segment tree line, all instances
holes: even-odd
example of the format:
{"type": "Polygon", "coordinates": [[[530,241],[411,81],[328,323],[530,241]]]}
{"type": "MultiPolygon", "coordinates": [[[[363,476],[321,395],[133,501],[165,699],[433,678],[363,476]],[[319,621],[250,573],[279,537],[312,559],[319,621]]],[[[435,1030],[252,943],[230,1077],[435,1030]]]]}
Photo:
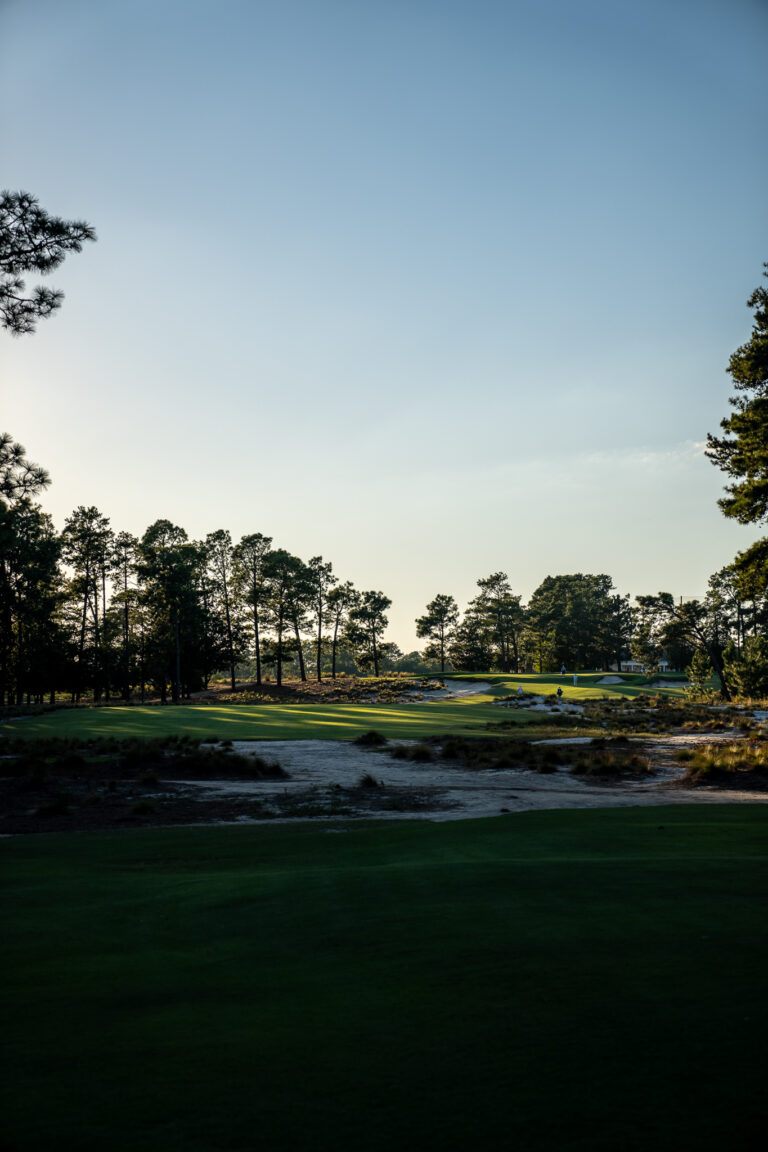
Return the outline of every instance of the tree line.
{"type": "Polygon", "coordinates": [[[358,590],[334,576],[332,564],[317,555],[305,562],[260,533],[246,535],[235,545],[228,531],[219,529],[199,541],[190,540],[185,530],[165,519],[155,521],[140,537],[112,530],[108,519],[95,507],[77,507],[59,534],[34,497],[49,483],[45,471],[27,460],[23,447],[5,433],[0,436],[0,703],[19,703],[69,692],[75,701],[90,695],[96,702],[152,694],[176,702],[209,684],[213,674],[226,670],[234,691],[237,667],[246,657],[253,661],[253,680],[261,686],[266,669],[280,687],[286,668],[295,666],[301,680],[335,674],[341,656],[353,656],[356,668],[379,675],[382,661],[394,648],[383,640],[391,600],[379,590],[358,590]]]}
{"type": "Polygon", "coordinates": [[[454,598],[440,593],[427,607],[426,613],[416,621],[418,637],[428,639],[425,655],[439,662],[442,671],[447,663],[466,671],[551,671],[565,663],[569,667],[607,667],[624,659],[631,639],[632,617],[628,597],[617,594],[610,576],[577,574],[547,577],[524,606],[520,595],[513,593],[508,574],[499,571],[477,581],[478,595],[470,601],[462,618],[454,598]]]}
{"type": "MultiPolygon", "coordinates": [[[[305,681],[348,671],[375,674],[398,666],[399,649],[385,638],[391,599],[379,590],[360,590],[335,575],[332,564],[319,555],[304,561],[261,533],[247,534],[235,543],[226,529],[192,541],[184,529],[160,518],[139,537],[115,530],[96,506],[76,508],[58,533],[36,498],[50,482],[46,471],[28,460],[24,448],[5,433],[0,438],[0,704],[19,704],[69,694],[72,700],[107,701],[156,698],[177,703],[225,671],[233,691],[244,668],[258,688],[268,678],[280,688],[287,674],[305,681]]],[[[524,605],[503,571],[477,580],[478,592],[462,614],[453,595],[437,594],[416,622],[417,635],[427,643],[408,670],[522,673],[582,668],[618,669],[629,655],[651,669],[665,653],[672,666],[684,668],[698,650],[720,677],[725,694],[737,661],[755,656],[768,628],[767,598],[746,593],[733,566],[712,576],[705,600],[677,603],[669,593],[635,598],[617,593],[608,574],[549,575],[524,605]]]]}
{"type": "Polygon", "coordinates": [[[741,695],[768,695],[768,597],[746,586],[735,563],[710,576],[704,599],[677,600],[668,592],[636,597],[634,603],[616,592],[608,575],[573,574],[547,577],[532,595],[526,607],[512,591],[507,575],[501,571],[478,581],[479,592],[461,616],[453,596],[437,595],[417,622],[418,635],[429,640],[423,655],[465,671],[550,672],[562,669],[618,670],[631,660],[652,672],[664,661],[671,669],[686,670],[693,664],[694,677],[701,683],[716,675],[723,695],[729,698],[731,687],[741,695]]]}

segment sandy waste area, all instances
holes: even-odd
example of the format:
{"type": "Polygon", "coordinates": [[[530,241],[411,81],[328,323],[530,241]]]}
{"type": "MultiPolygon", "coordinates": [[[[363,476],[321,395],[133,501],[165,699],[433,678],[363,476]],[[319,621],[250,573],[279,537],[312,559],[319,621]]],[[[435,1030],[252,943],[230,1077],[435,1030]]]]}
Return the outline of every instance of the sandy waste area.
{"type": "MultiPolygon", "coordinates": [[[[322,741],[279,741],[235,742],[234,749],[243,755],[257,754],[268,761],[277,760],[291,778],[279,781],[238,782],[218,781],[177,781],[202,790],[200,794],[258,798],[265,803],[290,797],[308,803],[314,798],[318,806],[333,796],[334,790],[354,790],[364,775],[371,774],[381,787],[366,789],[366,804],[353,810],[352,816],[383,818],[413,818],[440,821],[482,817],[530,810],[621,807],[711,802],[767,802],[768,794],[709,787],[675,787],[675,781],[685,769],[674,757],[679,749],[732,738],[730,734],[672,736],[637,742],[638,751],[650,756],[656,772],[650,780],[592,783],[570,774],[566,766],[546,775],[527,769],[470,771],[439,762],[428,763],[394,760],[383,750],[360,747],[348,742],[322,741]]],[[[546,742],[571,745],[590,742],[586,737],[546,742]]]]}
{"type": "MultiPolygon", "coordinates": [[[[676,758],[677,751],[733,738],[733,733],[671,735],[631,742],[652,761],[653,777],[594,782],[572,775],[566,765],[546,775],[527,769],[468,770],[443,761],[423,763],[393,759],[383,748],[362,747],[348,741],[308,740],[234,741],[234,750],[243,755],[257,755],[269,762],[277,761],[288,775],[287,779],[272,781],[176,781],[200,790],[200,799],[224,796],[258,799],[265,805],[275,802],[275,818],[288,800],[296,803],[291,819],[302,818],[301,809],[306,806],[309,818],[334,818],[324,807],[341,793],[345,796],[346,817],[447,820],[484,817],[530,810],[622,807],[715,802],[768,802],[768,793],[675,785],[686,769],[676,758]],[[365,776],[373,778],[379,787],[359,788],[365,776]]],[[[487,692],[489,683],[453,681],[449,689],[439,689],[421,698],[440,700],[487,692]]],[[[536,742],[577,747],[591,742],[591,737],[570,737],[536,742]]],[[[553,710],[541,697],[531,707],[537,711],[553,710]]],[[[562,702],[557,711],[582,711],[581,706],[562,702]]],[[[256,818],[244,817],[237,822],[258,822],[256,818]]],[[[410,743],[414,741],[391,741],[389,745],[410,743]]]]}

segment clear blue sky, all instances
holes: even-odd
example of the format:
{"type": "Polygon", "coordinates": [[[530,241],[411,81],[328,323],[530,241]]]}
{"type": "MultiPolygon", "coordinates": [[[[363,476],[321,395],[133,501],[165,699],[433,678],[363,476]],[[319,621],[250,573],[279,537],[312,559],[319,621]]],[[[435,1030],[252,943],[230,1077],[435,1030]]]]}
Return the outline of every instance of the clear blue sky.
{"type": "Polygon", "coordinates": [[[100,239],[48,279],[67,294],[62,310],[31,337],[0,336],[1,422],[54,476],[44,502],[59,526],[76,505],[96,503],[116,528],[141,533],[155,518],[170,518],[197,538],[221,526],[238,536],[259,530],[305,558],[321,553],[342,577],[392,596],[390,639],[415,647],[413,619],[438,591],[470,599],[476,579],[502,568],[525,599],[547,574],[606,571],[625,592],[693,595],[757,533],[724,521],[716,505],[723,478],[701,455],[701,444],[727,411],[729,354],[750,335],[751,315],[744,305],[768,258],[767,167],[764,115],[768,102],[768,5],[758,0],[506,0],[139,0],[112,4],[100,0],[0,0],[0,185],[34,192],[48,211],[94,223],[100,239]]]}

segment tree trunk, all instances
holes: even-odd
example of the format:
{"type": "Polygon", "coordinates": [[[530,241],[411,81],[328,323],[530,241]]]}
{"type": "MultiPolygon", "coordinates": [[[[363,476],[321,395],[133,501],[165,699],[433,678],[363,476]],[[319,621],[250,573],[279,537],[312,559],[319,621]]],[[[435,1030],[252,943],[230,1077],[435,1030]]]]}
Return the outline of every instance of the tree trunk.
{"type": "MultiPolygon", "coordinates": [[[[102,631],[103,629],[106,611],[106,566],[102,566],[102,631]]],[[[106,671],[104,678],[104,695],[106,704],[110,702],[110,685],[109,662],[104,662],[107,664],[106,671]]]]}
{"type": "Polygon", "coordinates": [[[332,680],[336,680],[336,666],[337,642],[339,623],[339,617],[337,616],[335,620],[332,644],[332,667],[331,676],[332,680]]]}
{"type": "Polygon", "coordinates": [[[226,580],[224,576],[223,584],[226,626],[227,632],[227,639],[230,668],[231,689],[234,694],[236,688],[235,661],[234,657],[233,636],[231,623],[231,619],[228,590],[226,580]]]}
{"type": "Polygon", "coordinates": [[[379,675],[378,652],[376,644],[376,635],[375,631],[372,631],[372,645],[374,664],[374,672],[377,679],[379,675]]]}
{"type": "Polygon", "coordinates": [[[123,697],[124,701],[128,702],[130,695],[130,651],[129,628],[129,615],[127,591],[127,568],[126,568],[124,580],[124,611],[123,615],[124,637],[124,674],[123,697]]]}
{"type": "Polygon", "coordinates": [[[143,621],[140,617],[140,670],[140,701],[142,705],[146,702],[146,680],[145,657],[145,638],[143,626],[143,621]]]}
{"type": "Polygon", "coordinates": [[[20,620],[19,623],[17,633],[16,681],[14,698],[17,705],[23,704],[23,677],[24,641],[24,630],[20,620]]]}
{"type": "Polygon", "coordinates": [[[256,665],[256,684],[260,687],[262,683],[260,648],[259,625],[257,601],[254,597],[253,608],[255,645],[256,665]]]}
{"type": "Polygon", "coordinates": [[[297,646],[297,650],[299,659],[300,675],[301,682],[306,682],[307,678],[300,635],[298,625],[298,620],[296,614],[292,618],[297,646]]]}
{"type": "Polygon", "coordinates": [[[10,684],[8,656],[11,649],[13,630],[13,622],[10,585],[5,559],[0,557],[0,601],[2,605],[2,622],[0,636],[0,705],[4,704],[7,697],[10,704],[10,684]]]}
{"type": "Polygon", "coordinates": [[[519,655],[517,639],[517,635],[514,631],[511,636],[514,656],[514,670],[515,674],[519,674],[519,655]]]}
{"type": "Polygon", "coordinates": [[[101,662],[99,616],[99,598],[98,579],[96,578],[93,583],[93,606],[92,613],[94,621],[94,703],[101,703],[101,662]]]}
{"type": "Polygon", "coordinates": [[[318,601],[318,624],[317,647],[317,659],[316,663],[317,681],[321,683],[322,677],[322,659],[321,655],[322,637],[322,604],[318,601]]]}
{"type": "Polygon", "coordinates": [[[181,667],[180,637],[179,614],[177,607],[174,611],[173,623],[174,627],[175,655],[175,674],[172,686],[172,701],[175,705],[180,703],[181,667]]]}
{"type": "Polygon", "coordinates": [[[80,701],[83,683],[83,671],[82,666],[85,638],[89,593],[89,565],[87,560],[84,575],[85,584],[78,651],[78,669],[75,700],[80,701]]]}
{"type": "Polygon", "coordinates": [[[708,646],[707,651],[711,663],[720,683],[720,688],[723,699],[730,702],[732,698],[726,682],[724,666],[721,653],[718,647],[708,646]]]}
{"type": "Polygon", "coordinates": [[[282,644],[283,622],[283,611],[281,606],[278,616],[277,642],[276,665],[276,684],[279,689],[282,685],[282,644]]]}

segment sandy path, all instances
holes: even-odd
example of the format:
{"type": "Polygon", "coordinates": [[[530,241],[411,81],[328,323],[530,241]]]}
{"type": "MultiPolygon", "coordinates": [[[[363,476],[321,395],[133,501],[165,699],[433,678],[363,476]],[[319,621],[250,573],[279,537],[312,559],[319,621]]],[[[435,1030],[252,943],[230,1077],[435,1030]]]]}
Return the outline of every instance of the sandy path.
{"type": "MultiPolygon", "coordinates": [[[[257,753],[266,760],[277,760],[290,775],[289,780],[242,782],[212,781],[178,781],[218,794],[258,797],[268,803],[270,796],[332,795],[333,787],[354,788],[367,772],[383,785],[380,795],[384,805],[388,789],[431,795],[434,805],[416,812],[369,808],[359,814],[376,818],[415,818],[439,821],[490,816],[505,812],[550,809],[597,808],[716,802],[768,802],[768,794],[706,787],[693,789],[674,786],[685,769],[674,757],[679,748],[733,737],[729,734],[703,736],[686,734],[637,743],[650,756],[657,771],[651,780],[594,783],[572,775],[565,768],[546,775],[524,769],[473,771],[431,763],[395,760],[384,751],[359,747],[349,742],[315,741],[279,741],[235,742],[235,750],[245,755],[257,753]]],[[[582,742],[565,739],[558,744],[582,742]]]]}

